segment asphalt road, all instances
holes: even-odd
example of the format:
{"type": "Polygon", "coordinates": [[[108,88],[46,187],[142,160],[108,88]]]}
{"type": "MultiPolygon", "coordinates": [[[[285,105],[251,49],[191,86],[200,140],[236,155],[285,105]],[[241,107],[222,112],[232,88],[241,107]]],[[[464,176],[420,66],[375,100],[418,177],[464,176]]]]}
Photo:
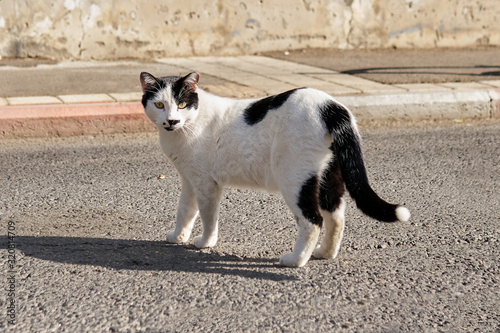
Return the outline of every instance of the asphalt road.
{"type": "Polygon", "coordinates": [[[346,230],[339,257],[331,261],[311,260],[304,269],[277,267],[278,256],[291,250],[296,234],[294,221],[279,196],[229,188],[223,201],[219,244],[212,250],[197,251],[193,246],[171,246],[164,242],[167,230],[172,228],[179,191],[177,176],[160,151],[155,134],[144,134],[0,141],[0,200],[1,252],[0,331],[36,332],[172,332],[176,331],[325,332],[499,332],[499,284],[500,160],[500,124],[474,125],[465,123],[445,127],[423,128],[362,129],[367,167],[373,187],[386,199],[406,204],[413,216],[408,223],[383,224],[364,216],[349,203],[346,218],[346,230]],[[7,317],[9,278],[14,274],[15,326],[9,325],[7,317]],[[9,225],[15,234],[16,264],[12,274],[7,262],[9,225]]]}

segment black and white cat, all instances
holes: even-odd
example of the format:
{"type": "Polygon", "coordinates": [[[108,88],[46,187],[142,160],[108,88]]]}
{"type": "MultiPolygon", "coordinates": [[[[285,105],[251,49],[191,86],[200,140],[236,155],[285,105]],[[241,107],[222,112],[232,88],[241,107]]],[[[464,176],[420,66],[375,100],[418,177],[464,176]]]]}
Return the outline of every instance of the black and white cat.
{"type": "Polygon", "coordinates": [[[279,191],[296,218],[298,226],[298,237],[292,253],[281,255],[280,264],[287,266],[304,266],[311,256],[328,259],[336,257],[343,236],[345,203],[343,197],[346,187],[360,210],[369,216],[381,221],[407,221],[410,216],[408,209],[402,206],[389,204],[378,196],[369,185],[360,147],[360,139],[355,120],[349,110],[326,93],[308,88],[296,89],[265,98],[240,100],[215,96],[198,88],[199,74],[191,73],[184,77],[170,76],[157,78],[143,71],[140,76],[143,93],[142,103],[149,119],[158,127],[161,147],[180,174],[182,187],[175,230],[169,232],[166,239],[170,243],[183,243],[188,241],[196,218],[199,212],[203,226],[203,234],[194,238],[194,243],[197,248],[214,247],[217,241],[219,208],[223,189],[228,186],[262,189],[273,192],[279,191]],[[325,226],[325,235],[320,246],[316,247],[321,226],[325,226]]]}

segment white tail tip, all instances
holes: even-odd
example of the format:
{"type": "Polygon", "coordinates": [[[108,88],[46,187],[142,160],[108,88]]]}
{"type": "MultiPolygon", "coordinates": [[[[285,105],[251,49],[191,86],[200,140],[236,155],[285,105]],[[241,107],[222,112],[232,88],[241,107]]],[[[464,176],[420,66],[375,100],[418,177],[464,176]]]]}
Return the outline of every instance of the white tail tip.
{"type": "Polygon", "coordinates": [[[397,219],[402,222],[404,222],[408,221],[411,215],[409,211],[406,207],[400,206],[399,206],[395,211],[397,219]]]}

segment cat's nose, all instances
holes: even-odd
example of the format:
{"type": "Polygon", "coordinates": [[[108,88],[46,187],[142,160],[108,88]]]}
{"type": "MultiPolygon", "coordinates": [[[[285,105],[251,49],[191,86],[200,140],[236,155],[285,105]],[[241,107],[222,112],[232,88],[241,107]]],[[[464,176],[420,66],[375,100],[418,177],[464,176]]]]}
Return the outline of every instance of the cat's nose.
{"type": "MultiPolygon", "coordinates": [[[[181,121],[179,120],[169,120],[167,121],[170,126],[172,126],[177,124],[181,121]]],[[[165,121],[163,124],[164,126],[168,124],[165,121]]]]}

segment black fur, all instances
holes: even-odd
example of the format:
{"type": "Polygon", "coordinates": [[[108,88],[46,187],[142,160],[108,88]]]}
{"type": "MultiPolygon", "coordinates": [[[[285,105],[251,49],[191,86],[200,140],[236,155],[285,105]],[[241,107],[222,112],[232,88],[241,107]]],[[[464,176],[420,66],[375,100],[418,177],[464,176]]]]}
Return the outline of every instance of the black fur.
{"type": "Polygon", "coordinates": [[[297,89],[292,89],[294,90],[287,91],[280,94],[263,98],[256,101],[251,104],[245,109],[244,114],[244,118],[245,122],[249,125],[254,125],[258,123],[264,119],[268,111],[281,107],[286,101],[297,89]]]}
{"type": "Polygon", "coordinates": [[[144,81],[148,80],[152,80],[152,82],[147,81],[147,82],[143,87],[143,92],[142,101],[141,101],[144,108],[146,108],[147,104],[148,101],[153,98],[159,90],[165,88],[165,86],[164,81],[160,80],[156,78],[150,74],[142,71],[141,76],[141,84],[144,81]]]}
{"type": "Polygon", "coordinates": [[[320,205],[321,209],[331,212],[337,209],[340,204],[341,199],[345,192],[345,188],[341,173],[340,165],[338,159],[334,156],[330,162],[327,168],[323,173],[322,178],[320,185],[319,197],[320,205]]]}
{"type": "Polygon", "coordinates": [[[149,99],[154,98],[158,91],[165,88],[167,85],[172,84],[173,97],[177,104],[184,102],[186,103],[188,108],[198,108],[198,94],[191,88],[189,84],[185,83],[185,80],[187,76],[185,77],[174,76],[162,77],[157,78],[147,73],[141,73],[141,76],[148,76],[154,80],[154,82],[149,84],[147,88],[144,92],[142,98],[142,104],[145,108],[149,99]]]}
{"type": "Polygon", "coordinates": [[[390,204],[383,200],[374,192],[369,183],[363,160],[359,138],[352,125],[348,110],[340,104],[333,102],[328,102],[321,106],[319,110],[326,127],[333,137],[333,141],[331,149],[340,164],[341,177],[344,181],[348,191],[355,201],[359,209],[367,215],[380,221],[389,222],[397,221],[395,210],[399,206],[390,204]]]}
{"type": "Polygon", "coordinates": [[[307,179],[302,186],[299,196],[297,205],[302,211],[303,216],[313,224],[319,225],[321,228],[323,220],[318,208],[319,206],[318,198],[319,188],[318,177],[315,175],[307,179]]]}
{"type": "Polygon", "coordinates": [[[186,103],[187,108],[198,108],[198,95],[189,84],[185,81],[188,76],[180,78],[173,84],[172,89],[174,99],[178,105],[182,102],[186,103]]]}

